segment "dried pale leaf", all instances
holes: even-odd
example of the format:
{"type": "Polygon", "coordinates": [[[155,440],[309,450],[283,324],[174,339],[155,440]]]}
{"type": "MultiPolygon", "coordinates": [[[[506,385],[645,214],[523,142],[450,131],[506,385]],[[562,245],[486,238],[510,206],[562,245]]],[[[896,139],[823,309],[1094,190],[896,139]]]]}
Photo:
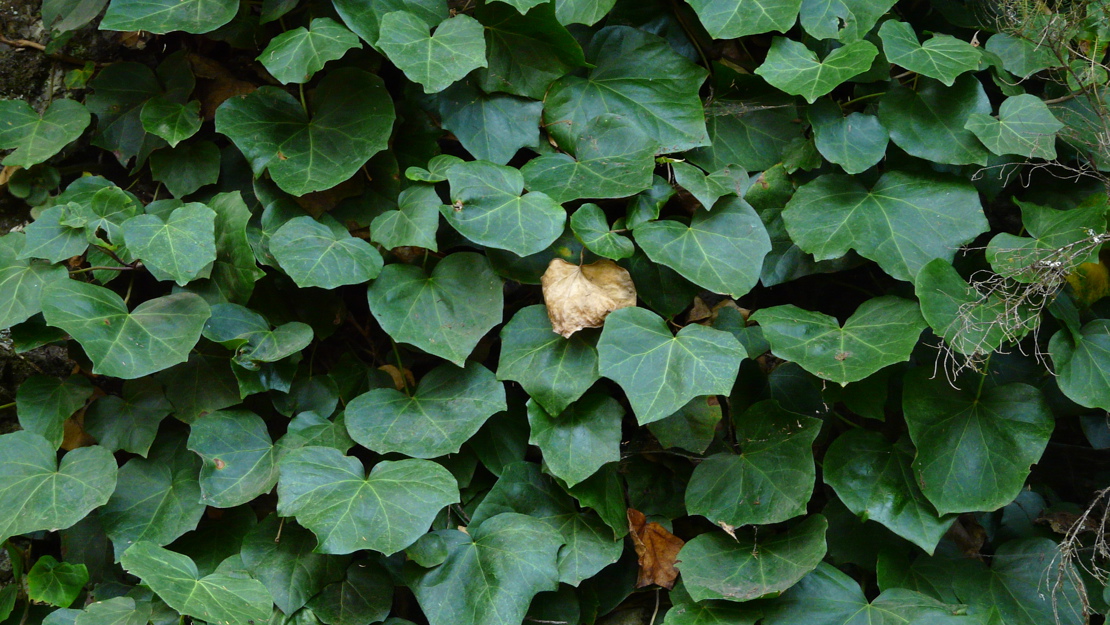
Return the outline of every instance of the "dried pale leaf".
{"type": "Polygon", "coordinates": [[[404,369],[403,378],[399,369],[395,365],[387,364],[377,368],[388,374],[391,378],[394,385],[397,390],[403,390],[406,388],[416,388],[416,383],[412,372],[408,368],[404,369]]]}
{"type": "Polygon", "coordinates": [[[5,166],[0,169],[0,189],[7,185],[12,175],[22,167],[16,166],[5,166]]]}
{"type": "Polygon", "coordinates": [[[608,313],[621,308],[636,306],[636,288],[628,272],[609,259],[579,266],[557,258],[551,261],[541,280],[543,295],[554,332],[566,337],[583,328],[601,327],[608,313]]]}
{"type": "Polygon", "coordinates": [[[746,323],[752,311],[748,309],[742,308],[732,299],[726,299],[719,302],[712,307],[710,318],[711,322],[716,320],[719,315],[721,310],[728,308],[738,311],[746,323]]]}
{"type": "Polygon", "coordinates": [[[74,415],[66,419],[63,425],[63,441],[61,447],[67,451],[96,444],[97,440],[87,433],[83,426],[84,415],[85,411],[83,409],[74,415]]]}
{"type": "Polygon", "coordinates": [[[687,324],[700,322],[709,319],[711,315],[711,311],[705,301],[699,297],[695,297],[691,309],[687,315],[687,324]]]}
{"type": "Polygon", "coordinates": [[[685,542],[672,534],[659,524],[654,522],[648,523],[643,512],[628,507],[627,514],[630,532],[639,563],[637,587],[643,587],[654,584],[670,589],[673,588],[678,572],[675,567],[678,554],[685,542]]]}

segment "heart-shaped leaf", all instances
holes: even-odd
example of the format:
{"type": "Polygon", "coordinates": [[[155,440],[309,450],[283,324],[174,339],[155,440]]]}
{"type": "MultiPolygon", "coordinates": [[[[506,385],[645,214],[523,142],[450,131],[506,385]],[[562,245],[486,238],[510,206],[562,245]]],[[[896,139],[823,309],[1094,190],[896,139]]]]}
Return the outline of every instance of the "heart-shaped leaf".
{"type": "Polygon", "coordinates": [[[675,162],[670,164],[676,183],[685,189],[707,210],[712,210],[718,199],[727,195],[736,195],[742,197],[749,183],[747,173],[741,167],[734,165],[726,166],[720,170],[707,175],[700,168],[685,162],[675,162]]]}
{"type": "Polygon", "coordinates": [[[599,370],[602,375],[615,381],[623,388],[641,426],[669,416],[694,397],[701,395],[727,394],[731,391],[741,361],[746,355],[743,348],[731,334],[695,324],[688,325],[673,336],[662,318],[642,308],[630,307],[613,311],[607,318],[598,344],[599,370]]]}
{"type": "Polygon", "coordinates": [[[20,384],[16,394],[16,409],[20,425],[25,430],[39,434],[51,442],[56,448],[62,445],[64,434],[64,423],[86,404],[94,389],[87,379],[80,376],[73,376],[63,379],[41,375],[33,375],[20,384]]]}
{"type": "Polygon", "coordinates": [[[709,457],[695,468],[686,490],[685,501],[688,513],[702,515],[715,524],[724,523],[735,528],[743,525],[777,523],[805,513],[807,503],[812,493],[815,476],[812,445],[820,430],[821,421],[783,410],[774,400],[765,400],[754,405],[735,419],[736,437],[741,449],[741,454],[721,453],[709,457]]]}
{"type": "Polygon", "coordinates": [[[764,258],[771,249],[770,239],[759,217],[751,206],[739,198],[728,198],[715,206],[712,212],[701,210],[696,211],[688,226],[674,220],[666,219],[647,222],[636,227],[634,231],[635,239],[652,260],[672,268],[696,284],[717,293],[728,294],[735,298],[747,294],[758,282],[764,258]]]}
{"type": "Polygon", "coordinates": [[[851,249],[876,262],[894,278],[910,281],[924,265],[935,258],[951,261],[959,247],[988,229],[977,190],[969,184],[955,179],[893,171],[884,174],[869,191],[853,178],[841,175],[824,175],[802,186],[791,198],[782,214],[789,234],[799,247],[819,260],[838,258],[851,249]]]}
{"type": "Polygon", "coordinates": [[[1030,94],[1021,94],[1009,97],[1000,105],[998,119],[982,113],[975,113],[969,116],[964,127],[973,133],[992,152],[999,155],[1012,154],[1031,158],[1056,159],[1055,134],[1065,127],[1053,114],[1041,98],[1030,94]]]}
{"type": "Polygon", "coordinates": [[[398,209],[387,211],[374,218],[370,226],[372,240],[388,249],[405,246],[421,247],[434,252],[438,249],[436,238],[436,233],[439,223],[439,208],[442,203],[432,184],[417,184],[404,189],[397,199],[398,209]]]}
{"type": "Polygon", "coordinates": [[[386,147],[395,117],[392,101],[379,77],[355,68],[342,68],[328,73],[316,88],[311,116],[290,93],[275,87],[264,86],[246,96],[229,98],[216,112],[216,130],[230,138],[250,162],[256,176],[266,170],[281,189],[295,196],[330,188],[348,179],[372,156],[386,147]]]}
{"type": "Polygon", "coordinates": [[[565,76],[551,84],[545,98],[544,120],[548,131],[561,146],[572,146],[591,120],[602,114],[614,114],[636,125],[647,137],[656,142],[660,153],[677,152],[709,144],[702,106],[697,93],[706,76],[706,71],[677,53],[664,39],[644,31],[626,26],[611,26],[602,29],[593,36],[587,48],[586,61],[594,66],[584,78],[573,74],[565,76]]]}
{"type": "Polygon", "coordinates": [[[931,378],[931,371],[916,369],[906,374],[903,393],[903,408],[910,435],[918,452],[912,466],[923,492],[940,514],[995,510],[1012,501],[1019,493],[1033,464],[1039,459],[1053,430],[1054,418],[1040,390],[1022,383],[991,386],[974,376],[956,381],[957,389],[942,376],[931,378]]]}
{"type": "Polygon", "coordinates": [[[754,72],[763,77],[768,83],[789,94],[802,96],[811,104],[819,97],[825,95],[844,82],[868,70],[879,51],[868,41],[857,41],[835,49],[822,60],[802,43],[783,37],[775,37],[763,63],[754,72]]]}
{"type": "Polygon", "coordinates": [[[452,132],[467,151],[478,160],[486,160],[501,165],[507,164],[522,147],[536,148],[540,141],[539,125],[543,104],[539,101],[503,94],[485,94],[472,85],[470,81],[461,81],[442,92],[437,99],[443,128],[452,132]]]}
{"type": "Polygon", "coordinates": [[[315,614],[320,621],[329,625],[364,625],[385,620],[391,610],[394,587],[393,580],[385,569],[366,561],[358,561],[350,566],[347,570],[346,576],[342,581],[330,584],[308,602],[308,606],[315,614]]]}
{"type": "Polygon", "coordinates": [[[364,40],[372,45],[376,45],[379,37],[380,23],[383,16],[391,12],[403,10],[422,19],[429,30],[449,15],[448,8],[435,0],[383,0],[372,3],[367,3],[360,0],[335,0],[334,6],[346,25],[364,40]]]}
{"type": "Polygon", "coordinates": [[[327,17],[320,17],[312,20],[308,28],[300,27],[285,31],[271,40],[258,58],[274,78],[284,84],[308,82],[316,72],[322,69],[328,61],[339,59],[350,49],[362,47],[358,37],[344,26],[327,17]]]}
{"type": "Polygon", "coordinates": [[[770,595],[774,596],[791,587],[820,563],[826,552],[825,534],[829,523],[822,515],[814,515],[783,533],[769,537],[749,531],[739,531],[735,537],[716,531],[702,534],[687,542],[679,554],[679,566],[687,592],[696,600],[719,599],[742,602],[770,595]]]}
{"type": "Polygon", "coordinates": [[[105,15],[100,24],[100,29],[123,31],[146,31],[156,34],[163,34],[174,31],[182,31],[199,34],[215,30],[233,19],[238,9],[238,3],[234,0],[112,0],[105,15]]]}
{"type": "Polygon", "coordinates": [[[251,214],[239,192],[229,192],[216,195],[208,202],[208,206],[216,213],[215,230],[216,259],[212,268],[210,281],[202,284],[209,289],[218,293],[221,300],[245,305],[253,291],[255,282],[265,274],[257,265],[245,230],[251,214]]]}
{"type": "Polygon", "coordinates": [[[553,478],[541,472],[539,466],[533,463],[517,462],[506,466],[497,482],[474,512],[469,527],[480,527],[506,513],[519,513],[546,523],[556,536],[561,535],[565,545],[559,552],[557,562],[560,582],[576,586],[619,558],[622,550],[622,544],[596,514],[590,511],[580,512],[573,498],[566,493],[553,478]]]}
{"type": "Polygon", "coordinates": [[[583,244],[590,251],[603,257],[618,260],[632,256],[635,252],[634,244],[625,236],[612,231],[609,225],[605,214],[597,204],[587,203],[579,207],[571,216],[570,225],[575,235],[583,244]]]}
{"type": "Polygon", "coordinates": [[[563,3],[541,2],[526,0],[513,2],[518,10],[510,9],[503,1],[499,3],[492,2],[476,7],[475,16],[486,28],[488,69],[478,70],[479,86],[488,93],[501,92],[542,100],[547,89],[553,81],[586,64],[583,51],[571,33],[557,20],[556,13],[563,3]]]}
{"type": "Polygon", "coordinates": [[[876,116],[857,112],[842,117],[839,107],[826,98],[809,107],[808,117],[813,127],[816,148],[824,158],[839,165],[849,174],[857,174],[867,170],[879,162],[885,155],[889,141],[889,134],[876,116]]]}
{"type": "Polygon", "coordinates": [[[973,75],[965,74],[956,79],[952,86],[948,87],[933,79],[921,79],[919,88],[915,91],[903,86],[895,86],[881,98],[878,112],[880,121],[887,129],[893,142],[911,155],[938,163],[986,165],[988,152],[973,133],[964,127],[974,114],[990,115],[991,104],[981,84],[973,75]]]}
{"type": "Polygon", "coordinates": [[[269,248],[283,270],[301,287],[319,287],[331,290],[343,285],[364,283],[378,276],[383,266],[383,261],[379,252],[365,240],[351,236],[342,225],[333,222],[330,227],[307,215],[289,220],[270,237],[269,248]]]}
{"type": "Polygon", "coordinates": [[[187,203],[176,209],[166,219],[150,214],[135,216],[123,223],[122,230],[127,247],[136,257],[141,259],[154,276],[161,280],[173,280],[182,286],[198,277],[205,268],[216,259],[215,238],[215,212],[204,204],[196,203],[187,203]]]}
{"type": "Polygon", "coordinates": [[[683,582],[678,582],[669,594],[673,605],[666,615],[662,625],[756,625],[762,617],[762,612],[757,608],[740,605],[733,602],[717,600],[710,600],[698,602],[693,600],[686,591],[683,582]]]}
{"type": "Polygon", "coordinates": [[[883,23],[878,31],[883,43],[883,52],[889,61],[910,71],[939,80],[950,87],[961,73],[978,71],[981,55],[979,49],[950,35],[936,34],[923,44],[919,44],[914,28],[909,24],[895,20],[890,20],[883,23]]]}
{"type": "Polygon", "coordinates": [[[0,436],[0,539],[41,530],[67,529],[108,500],[116,486],[116,463],[109,450],[100,446],[83,447],[66,453],[59,464],[55,446],[40,435],[25,431],[19,431],[0,436]]]}
{"type": "Polygon", "coordinates": [[[566,211],[550,197],[540,191],[520,195],[524,187],[524,179],[520,171],[514,168],[481,161],[459,163],[448,171],[451,204],[440,208],[448,223],[461,234],[475,243],[508,250],[520,256],[525,256],[542,251],[564,232],[566,221],[566,211]]]}
{"type": "Polygon", "coordinates": [[[764,336],[770,344],[772,353],[781,358],[795,362],[816,376],[842,385],[864,379],[885,366],[908,360],[921,332],[927,325],[916,302],[892,296],[884,296],[865,301],[841,327],[834,317],[788,305],[758,310],[751,318],[762,326],[764,336]]]}
{"type": "Polygon", "coordinates": [[[744,2],[735,2],[727,0],[694,0],[690,4],[713,39],[731,39],[773,31],[784,32],[794,26],[801,4],[801,0],[755,0],[744,2]]]}
{"type": "MultiPolygon", "coordinates": [[[[36,220],[24,228],[26,238],[21,251],[16,252],[18,258],[23,259],[37,258],[47,260],[53,264],[84,253],[90,244],[83,228],[75,228],[64,225],[60,222],[74,207],[68,204],[46,208],[41,212],[36,220]]],[[[9,233],[4,239],[12,239],[14,233],[9,233]]],[[[19,301],[24,305],[31,300],[19,301]]]]}
{"type": "Polygon", "coordinates": [[[20,100],[0,100],[0,149],[16,149],[2,160],[2,165],[27,168],[45,161],[59,152],[67,145],[79,138],[91,120],[91,116],[82,104],[68,99],[53,100],[43,115],[36,113],[27,102],[20,100]]]}
{"type": "Polygon", "coordinates": [[[202,122],[200,115],[201,101],[194,100],[186,104],[182,104],[159,94],[143,103],[139,118],[145,131],[165,140],[171,147],[175,147],[182,141],[192,136],[200,129],[202,122]]]}
{"type": "Polygon", "coordinates": [[[656,143],[646,135],[632,122],[616,115],[605,114],[594,118],[587,123],[576,141],[573,156],[561,153],[546,155],[530,160],[521,170],[528,190],[544,192],[557,202],[563,203],[582,198],[619,198],[633,195],[651,186],[656,143]]]}
{"type": "Polygon", "coordinates": [[[443,357],[461,367],[480,339],[501,320],[503,302],[502,281],[496,276],[483,256],[468,252],[454,253],[440,261],[429,275],[418,267],[393,263],[385,267],[379,277],[370,285],[367,295],[371,312],[384,330],[396,340],[412,344],[431,354],[443,357]]]}
{"type": "Polygon", "coordinates": [[[64,608],[70,607],[89,580],[89,574],[86,565],[58,561],[50,555],[39,556],[27,574],[28,599],[64,608]]]}
{"type": "Polygon", "coordinates": [[[266,586],[279,609],[290,615],[303,606],[327,584],[342,577],[350,557],[319,554],[313,552],[316,545],[316,538],[311,532],[286,519],[279,519],[274,513],[261,521],[244,537],[240,556],[247,571],[266,586]]]}
{"type": "Polygon", "coordinates": [[[201,577],[193,560],[186,556],[144,541],[131,546],[122,556],[120,563],[128,572],[137,577],[171,608],[184,615],[192,616],[207,622],[222,625],[239,625],[252,622],[266,622],[272,610],[272,598],[262,583],[249,577],[219,572],[201,577]]]}
{"type": "Polygon", "coordinates": [[[498,625],[522,621],[532,597],[537,593],[557,589],[558,581],[555,557],[563,540],[544,521],[516,513],[504,513],[465,533],[455,530],[442,530],[436,533],[446,544],[448,554],[444,563],[434,568],[425,570],[410,564],[406,572],[406,577],[431,625],[498,625]]]}
{"type": "MultiPolygon", "coordinates": [[[[8,328],[27,319],[41,311],[41,301],[42,291],[47,285],[67,279],[68,273],[63,267],[32,260],[21,259],[22,252],[27,248],[28,235],[16,232],[0,236],[0,328],[8,328]]],[[[86,244],[82,235],[81,240],[82,252],[86,244]]]]}
{"type": "Polygon", "coordinates": [[[100,511],[100,521],[105,532],[112,541],[117,559],[134,543],[146,541],[159,545],[168,544],[183,534],[195,528],[207,506],[201,500],[201,490],[198,480],[201,460],[186,450],[186,436],[175,430],[164,430],[164,436],[156,441],[147,458],[134,457],[119,469],[118,484],[110,499],[100,511]]]}
{"type": "MultiPolygon", "coordinates": [[[[746,101],[717,99],[705,105],[706,125],[712,145],[687,152],[690,162],[709,171],[715,171],[735,163],[748,171],[762,171],[771,168],[782,160],[785,148],[793,140],[802,136],[802,126],[796,122],[798,111],[793,104],[766,106],[757,101],[746,101]]],[[[630,220],[631,227],[637,225],[630,220]]]]}
{"type": "Polygon", "coordinates": [[[664,448],[678,447],[699,454],[704,453],[714,440],[718,423],[723,415],[720,404],[715,397],[696,397],[669,417],[649,424],[648,428],[664,448]]]}
{"type": "Polygon", "coordinates": [[[572,402],[579,398],[599,377],[597,365],[598,359],[593,337],[580,331],[567,339],[554,332],[545,307],[541,304],[522,308],[503,328],[501,334],[502,342],[497,377],[501,380],[510,380],[520,383],[524,390],[550,414],[559,414],[572,402]]]}
{"type": "Polygon", "coordinates": [[[277,481],[276,452],[264,421],[254,413],[244,410],[224,410],[205,415],[191,424],[187,447],[202,458],[199,481],[201,491],[200,500],[205,504],[219,508],[228,508],[248,502],[258,496],[271,490],[277,481]]]}
{"type": "Polygon", "coordinates": [[[43,294],[43,312],[48,324],[63,329],[79,342],[93,362],[95,373],[127,379],[138,378],[186,361],[190,351],[199,339],[204,323],[210,315],[210,308],[199,296],[189,293],[179,293],[146,300],[129,313],[123,299],[109,289],[73,280],[69,280],[50,285],[43,294]]]}
{"type": "Polygon", "coordinates": [[[364,549],[374,550],[390,555],[404,549],[425,533],[438,512],[445,506],[459,501],[459,492],[454,477],[440,465],[426,460],[414,459],[377,462],[368,477],[361,461],[332,448],[311,446],[292,451],[281,460],[278,487],[278,515],[296,516],[299,523],[316,534],[319,542],[316,551],[320,553],[345,554],[364,549]]]}
{"type": "Polygon", "coordinates": [[[470,16],[460,13],[441,22],[430,36],[428,25],[421,17],[407,11],[397,11],[385,14],[381,19],[380,35],[376,44],[396,66],[402,70],[408,78],[422,85],[426,94],[441,91],[477,68],[487,66],[484,30],[481,24],[470,16]]]}
{"type": "Polygon", "coordinates": [[[572,487],[593,475],[606,463],[620,461],[621,424],[625,412],[617,401],[605,395],[594,393],[583,396],[560,413],[551,416],[538,402],[529,400],[527,408],[530,431],[529,444],[538,446],[550,473],[564,481],[568,487],[572,487]]]}
{"type": "Polygon", "coordinates": [[[146,457],[162,420],[174,411],[174,407],[166,397],[161,385],[151,377],[124,382],[121,397],[111,395],[99,398],[85,411],[84,428],[101,445],[112,451],[122,450],[146,457]]]}
{"type": "Polygon", "coordinates": [[[398,452],[410,457],[433,458],[458,452],[462,444],[477,432],[491,415],[506,408],[504,387],[489,370],[476,362],[468,362],[463,369],[450,364],[442,364],[424,376],[412,396],[390,388],[374,389],[355,398],[347,406],[345,415],[348,431],[356,442],[378,453],[398,452]]]}
{"type": "Polygon", "coordinates": [[[1071,400],[1083,406],[1110,410],[1110,334],[1110,320],[1096,319],[1084,325],[1077,336],[1072,336],[1066,328],[1059,331],[1050,340],[1049,350],[1055,370],[1057,383],[1061,391],[1071,400]]]}
{"type": "Polygon", "coordinates": [[[271,330],[269,322],[260,314],[245,307],[234,304],[218,304],[212,307],[212,315],[205,324],[203,332],[204,337],[235,351],[234,361],[242,367],[256,371],[261,363],[277,361],[299,352],[309,345],[313,338],[312,327],[300,322],[289,322],[271,330]]]}
{"type": "Polygon", "coordinates": [[[831,486],[848,509],[863,519],[876,521],[931,554],[954,520],[954,515],[938,515],[922,493],[911,467],[916,452],[906,437],[893,444],[889,443],[880,432],[855,429],[840,435],[828,449],[823,464],[824,481],[831,486]]]}

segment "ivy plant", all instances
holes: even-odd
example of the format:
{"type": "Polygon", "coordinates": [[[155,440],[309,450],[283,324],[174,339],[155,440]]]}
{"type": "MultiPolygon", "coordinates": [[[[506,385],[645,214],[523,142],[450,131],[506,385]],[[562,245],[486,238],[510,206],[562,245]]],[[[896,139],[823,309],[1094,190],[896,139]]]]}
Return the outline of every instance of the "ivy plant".
{"type": "Polygon", "coordinates": [[[366,625],[821,624],[1081,625],[1110,612],[1105,511],[1110,495],[1110,256],[1103,255],[1110,204],[1110,2],[895,3],[891,0],[381,0],[43,0],[41,42],[2,40],[70,71],[40,98],[0,99],[0,191],[15,214],[0,233],[0,348],[12,362],[58,361],[31,373],[0,373],[0,625],[366,625]]]}

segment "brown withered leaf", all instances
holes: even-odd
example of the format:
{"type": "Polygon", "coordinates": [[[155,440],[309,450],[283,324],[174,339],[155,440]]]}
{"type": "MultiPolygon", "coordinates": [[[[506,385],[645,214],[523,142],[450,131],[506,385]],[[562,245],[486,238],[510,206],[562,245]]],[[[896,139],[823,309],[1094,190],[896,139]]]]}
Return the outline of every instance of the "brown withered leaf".
{"type": "Polygon", "coordinates": [[[22,167],[16,166],[3,166],[0,170],[0,188],[6,187],[12,175],[22,167]]]}
{"type": "Polygon", "coordinates": [[[218,62],[195,53],[187,53],[186,58],[198,81],[196,86],[195,97],[199,98],[202,104],[202,116],[209,121],[213,120],[217,108],[226,100],[234,96],[246,95],[252,92],[257,88],[256,84],[239,79],[231,72],[218,62]]]}
{"type": "Polygon", "coordinates": [[[399,369],[395,366],[390,364],[386,364],[378,367],[378,369],[388,374],[392,380],[396,390],[402,391],[406,388],[416,388],[415,380],[412,371],[408,369],[404,369],[403,376],[399,369]]]}
{"type": "Polygon", "coordinates": [[[675,568],[677,556],[684,544],[683,540],[673,535],[662,526],[655,522],[648,523],[643,512],[628,507],[627,514],[630,532],[640,567],[636,587],[640,588],[653,584],[669,589],[673,588],[678,572],[675,568]]]}
{"type": "Polygon", "coordinates": [[[549,317],[555,332],[568,338],[575,332],[584,328],[601,327],[607,315],[616,309],[636,306],[636,288],[628,272],[611,260],[605,259],[579,266],[557,258],[551,261],[541,280],[543,294],[549,317]]]}
{"type": "Polygon", "coordinates": [[[335,208],[342,200],[363,194],[365,186],[365,179],[362,172],[357,172],[353,177],[328,189],[309,193],[302,196],[292,198],[298,205],[315,218],[319,218],[322,214],[335,208]]]}
{"type": "Polygon", "coordinates": [[[691,308],[687,315],[686,323],[688,324],[701,322],[709,319],[711,315],[711,311],[705,301],[700,297],[695,297],[691,308]]]}

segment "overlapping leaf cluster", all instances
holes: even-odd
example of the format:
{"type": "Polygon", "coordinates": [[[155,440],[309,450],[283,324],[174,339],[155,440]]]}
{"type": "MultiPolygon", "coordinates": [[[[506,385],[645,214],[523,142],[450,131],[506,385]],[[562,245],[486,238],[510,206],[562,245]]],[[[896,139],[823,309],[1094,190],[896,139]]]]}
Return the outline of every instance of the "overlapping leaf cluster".
{"type": "Polygon", "coordinates": [[[1105,411],[1110,409],[1110,274],[1098,255],[1107,227],[1104,87],[1110,4],[1088,1],[1077,29],[1043,31],[957,3],[878,0],[485,0],[309,0],[57,0],[43,3],[44,22],[59,36],[95,20],[101,30],[173,34],[157,63],[115,62],[40,113],[21,100],[0,101],[0,145],[14,182],[31,171],[41,185],[30,224],[0,237],[0,325],[16,353],[65,344],[75,364],[68,378],[34,374],[12,392],[20,430],[0,436],[0,532],[15,570],[0,592],[0,621],[64,625],[162,625],[186,619],[222,625],[313,625],[594,623],[634,609],[665,625],[858,623],[1073,624],[1107,608],[1095,561],[1061,562],[1054,513],[1085,505],[1103,472],[1061,485],[1033,471],[1054,436],[1072,448],[1110,448],[1105,411]],[[553,331],[538,284],[549,261],[616,260],[636,285],[639,302],[565,338],[553,331]],[[630,507],[684,547],[659,563],[628,535],[630,507]],[[62,177],[55,167],[88,150],[119,161],[141,184],[113,174],[62,177]],[[636,590],[637,569],[677,567],[679,583],[667,591],[636,590]]]}

